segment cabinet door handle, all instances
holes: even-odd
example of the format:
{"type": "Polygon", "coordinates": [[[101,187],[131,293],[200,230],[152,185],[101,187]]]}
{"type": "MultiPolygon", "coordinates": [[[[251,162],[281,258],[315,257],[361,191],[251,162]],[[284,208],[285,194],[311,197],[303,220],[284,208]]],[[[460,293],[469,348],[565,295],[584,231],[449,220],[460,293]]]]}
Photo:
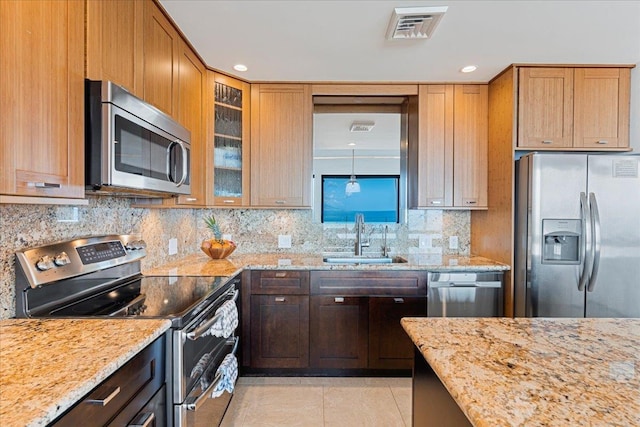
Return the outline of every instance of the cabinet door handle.
{"type": "Polygon", "coordinates": [[[464,203],[469,204],[475,204],[478,202],[474,200],[470,200],[472,201],[467,201],[464,203]]]}
{"type": "Polygon", "coordinates": [[[286,298],[284,297],[275,297],[275,302],[286,302],[286,298]]]}
{"type": "Polygon", "coordinates": [[[551,144],[554,142],[551,140],[544,140],[543,139],[542,144],[551,144]]]}
{"type": "Polygon", "coordinates": [[[97,396],[92,397],[85,400],[86,403],[94,405],[106,406],[109,402],[119,394],[121,390],[120,387],[109,387],[102,390],[98,391],[97,396]]]}
{"type": "Polygon", "coordinates": [[[185,200],[189,202],[193,202],[197,201],[197,198],[189,197],[185,199],[185,200]]]}
{"type": "Polygon", "coordinates": [[[155,424],[155,415],[152,411],[147,413],[143,413],[138,415],[127,427],[149,427],[155,424]]]}
{"type": "Polygon", "coordinates": [[[61,184],[57,183],[39,182],[28,182],[27,185],[28,187],[43,188],[61,188],[61,184]]]}
{"type": "Polygon", "coordinates": [[[334,300],[335,303],[344,303],[344,297],[335,297],[334,300]]]}
{"type": "Polygon", "coordinates": [[[433,205],[438,205],[442,204],[442,200],[432,200],[430,203],[433,205]]]}
{"type": "Polygon", "coordinates": [[[404,303],[404,299],[402,298],[394,298],[394,303],[396,303],[400,304],[404,303]]]}
{"type": "Polygon", "coordinates": [[[234,200],[223,200],[223,203],[226,204],[233,204],[234,202],[234,200]]]}
{"type": "Polygon", "coordinates": [[[275,272],[275,277],[281,278],[286,277],[286,272],[277,272],[276,274],[275,272]]]}
{"type": "Polygon", "coordinates": [[[608,144],[608,141],[606,140],[599,140],[598,139],[597,144],[603,144],[601,145],[608,144]]]}
{"type": "Polygon", "coordinates": [[[277,204],[281,205],[286,204],[286,201],[284,200],[275,200],[275,204],[277,204]]]}

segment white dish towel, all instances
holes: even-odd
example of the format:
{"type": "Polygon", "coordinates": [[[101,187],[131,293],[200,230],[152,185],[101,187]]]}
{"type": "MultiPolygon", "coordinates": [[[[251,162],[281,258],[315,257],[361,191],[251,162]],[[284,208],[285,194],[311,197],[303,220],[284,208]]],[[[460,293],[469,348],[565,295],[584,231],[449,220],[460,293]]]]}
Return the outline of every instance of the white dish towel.
{"type": "Polygon", "coordinates": [[[222,337],[226,338],[230,337],[238,326],[238,312],[237,307],[234,301],[228,300],[222,306],[217,309],[215,314],[216,316],[220,315],[219,319],[213,324],[207,333],[217,337],[222,337]]]}
{"type": "Polygon", "coordinates": [[[223,394],[225,390],[231,393],[233,393],[238,375],[238,364],[236,356],[232,353],[226,355],[218,369],[215,375],[221,374],[221,380],[212,392],[212,398],[216,398],[223,394]]]}

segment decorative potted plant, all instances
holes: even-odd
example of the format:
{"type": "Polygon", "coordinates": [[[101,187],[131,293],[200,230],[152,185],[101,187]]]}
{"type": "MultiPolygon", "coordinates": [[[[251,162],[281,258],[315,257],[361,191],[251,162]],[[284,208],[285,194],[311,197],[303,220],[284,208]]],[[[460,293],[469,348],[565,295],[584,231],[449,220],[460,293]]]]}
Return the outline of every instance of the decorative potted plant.
{"type": "Polygon", "coordinates": [[[227,240],[222,238],[222,234],[214,216],[212,215],[204,219],[204,220],[208,228],[214,233],[214,238],[204,240],[201,244],[201,248],[203,252],[213,259],[221,259],[225,258],[229,255],[236,249],[236,245],[233,241],[227,240]]]}

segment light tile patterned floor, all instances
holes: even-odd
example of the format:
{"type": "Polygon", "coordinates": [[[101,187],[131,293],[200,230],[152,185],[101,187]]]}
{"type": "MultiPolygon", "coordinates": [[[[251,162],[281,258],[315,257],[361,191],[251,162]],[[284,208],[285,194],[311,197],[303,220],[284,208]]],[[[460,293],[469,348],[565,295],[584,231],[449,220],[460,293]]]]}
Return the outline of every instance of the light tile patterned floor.
{"type": "Polygon", "coordinates": [[[248,427],[279,426],[330,427],[405,427],[411,425],[411,378],[279,377],[241,377],[238,381],[233,399],[222,422],[222,426],[248,427]]]}

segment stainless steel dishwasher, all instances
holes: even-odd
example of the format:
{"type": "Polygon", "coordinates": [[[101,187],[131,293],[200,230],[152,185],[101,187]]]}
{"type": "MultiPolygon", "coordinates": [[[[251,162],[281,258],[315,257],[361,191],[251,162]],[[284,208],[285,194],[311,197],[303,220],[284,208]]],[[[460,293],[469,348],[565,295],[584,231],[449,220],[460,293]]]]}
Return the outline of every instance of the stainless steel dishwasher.
{"type": "Polygon", "coordinates": [[[427,317],[498,317],[503,315],[503,273],[499,271],[489,272],[433,272],[428,274],[428,290],[427,317]]]}

